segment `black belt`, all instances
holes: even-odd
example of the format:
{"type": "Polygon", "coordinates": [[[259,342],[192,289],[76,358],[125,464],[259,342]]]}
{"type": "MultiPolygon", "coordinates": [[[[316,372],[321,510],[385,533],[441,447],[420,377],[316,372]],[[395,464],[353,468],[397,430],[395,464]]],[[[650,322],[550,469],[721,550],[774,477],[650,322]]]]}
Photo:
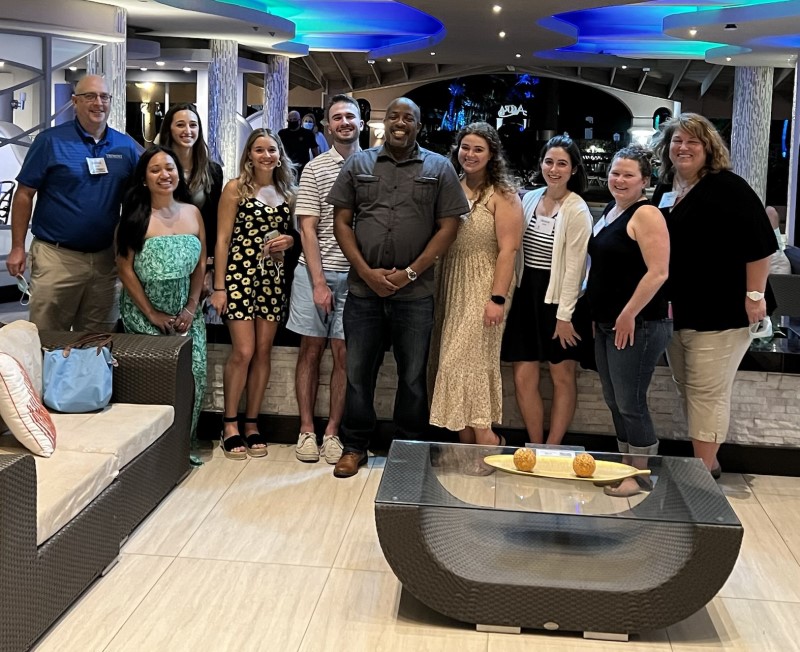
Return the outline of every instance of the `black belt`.
{"type": "Polygon", "coordinates": [[[104,249],[98,250],[88,251],[80,249],[47,239],[40,236],[34,236],[37,240],[55,247],[57,248],[84,254],[97,253],[104,249]]]}

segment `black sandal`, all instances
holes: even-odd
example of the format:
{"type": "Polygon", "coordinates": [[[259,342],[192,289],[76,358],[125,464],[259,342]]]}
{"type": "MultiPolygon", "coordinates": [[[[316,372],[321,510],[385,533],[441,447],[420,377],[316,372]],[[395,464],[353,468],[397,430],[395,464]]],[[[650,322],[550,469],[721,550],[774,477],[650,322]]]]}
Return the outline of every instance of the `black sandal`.
{"type": "MultiPolygon", "coordinates": [[[[265,457],[268,453],[267,445],[268,443],[266,437],[259,432],[248,435],[244,435],[244,439],[248,454],[253,457],[265,457]]],[[[258,423],[258,417],[254,418],[245,418],[245,423],[258,423]]]]}
{"type": "MultiPolygon", "coordinates": [[[[238,433],[226,438],[224,435],[224,426],[220,439],[220,447],[227,458],[237,460],[242,460],[247,459],[248,455],[246,451],[235,451],[234,448],[247,448],[247,444],[244,438],[238,433]]],[[[223,417],[223,423],[238,423],[238,417],[223,417]]]]}

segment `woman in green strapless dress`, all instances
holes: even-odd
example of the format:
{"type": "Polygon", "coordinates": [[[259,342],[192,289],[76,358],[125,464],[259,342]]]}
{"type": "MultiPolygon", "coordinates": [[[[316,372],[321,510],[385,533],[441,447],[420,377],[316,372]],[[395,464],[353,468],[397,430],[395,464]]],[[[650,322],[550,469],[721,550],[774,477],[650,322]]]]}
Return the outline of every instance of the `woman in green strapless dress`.
{"type": "MultiPolygon", "coordinates": [[[[122,215],[117,235],[118,267],[123,286],[119,307],[126,332],[154,335],[179,335],[192,337],[192,369],[195,391],[191,430],[192,446],[196,447],[196,428],[206,386],[206,336],[204,319],[198,307],[205,269],[205,237],[201,215],[195,206],[177,199],[187,199],[188,195],[179,162],[169,149],[156,146],[146,151],[142,156],[132,178],[131,187],[123,202],[122,215]]],[[[192,463],[199,464],[199,459],[192,455],[192,463]]]]}

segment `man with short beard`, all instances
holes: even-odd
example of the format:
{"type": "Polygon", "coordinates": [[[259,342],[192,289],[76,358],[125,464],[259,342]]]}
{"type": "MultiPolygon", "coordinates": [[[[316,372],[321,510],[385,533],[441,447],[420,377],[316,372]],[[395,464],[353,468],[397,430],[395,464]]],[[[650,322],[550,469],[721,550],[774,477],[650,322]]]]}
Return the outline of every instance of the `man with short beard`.
{"type": "Polygon", "coordinates": [[[295,387],[300,417],[300,432],[296,448],[296,457],[303,462],[317,462],[321,454],[330,465],[338,462],[342,452],[339,430],[344,404],[345,382],[345,346],[342,316],[347,294],[347,275],[350,267],[334,236],[334,209],[326,198],[347,158],[360,150],[359,137],[363,125],[358,104],[353,98],[346,95],[336,95],[330,99],[327,111],[327,127],[333,138],[333,147],[315,158],[307,165],[301,177],[296,206],[303,251],[294,274],[287,328],[302,336],[296,367],[295,387]],[[320,449],[317,443],[313,419],[319,380],[320,361],[329,340],[333,362],[329,388],[330,396],[328,421],[320,449]]]}
{"type": "Polygon", "coordinates": [[[447,158],[418,146],[416,139],[421,127],[419,107],[407,97],[392,100],[384,118],[385,144],[352,155],[345,164],[326,201],[334,205],[334,232],[341,248],[350,263],[349,288],[343,319],[347,350],[347,385],[342,428],[343,453],[333,472],[336,477],[351,477],[367,460],[367,450],[377,422],[373,399],[377,375],[383,356],[386,337],[390,338],[397,367],[398,378],[393,420],[399,437],[424,440],[428,425],[426,370],[434,313],[433,307],[434,263],[455,240],[460,216],[469,212],[469,206],[453,166],[447,158]]]}

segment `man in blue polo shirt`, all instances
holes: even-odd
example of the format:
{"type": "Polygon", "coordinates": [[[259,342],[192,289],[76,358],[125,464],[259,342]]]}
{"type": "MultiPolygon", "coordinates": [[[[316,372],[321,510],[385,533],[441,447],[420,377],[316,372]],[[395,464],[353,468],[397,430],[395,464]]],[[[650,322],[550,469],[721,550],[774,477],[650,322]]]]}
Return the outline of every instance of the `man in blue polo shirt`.
{"type": "Polygon", "coordinates": [[[30,250],[31,282],[30,318],[39,329],[108,331],[115,327],[118,314],[116,291],[117,276],[113,244],[115,228],[118,222],[123,189],[138,160],[138,149],[130,137],[107,126],[111,97],[103,77],[89,75],[77,82],[72,98],[76,120],[43,131],[34,140],[17,178],[18,186],[12,205],[12,247],[7,259],[7,268],[12,277],[22,274],[26,267],[25,240],[32,213],[33,199],[37,197],[31,230],[34,237],[30,250]]]}

